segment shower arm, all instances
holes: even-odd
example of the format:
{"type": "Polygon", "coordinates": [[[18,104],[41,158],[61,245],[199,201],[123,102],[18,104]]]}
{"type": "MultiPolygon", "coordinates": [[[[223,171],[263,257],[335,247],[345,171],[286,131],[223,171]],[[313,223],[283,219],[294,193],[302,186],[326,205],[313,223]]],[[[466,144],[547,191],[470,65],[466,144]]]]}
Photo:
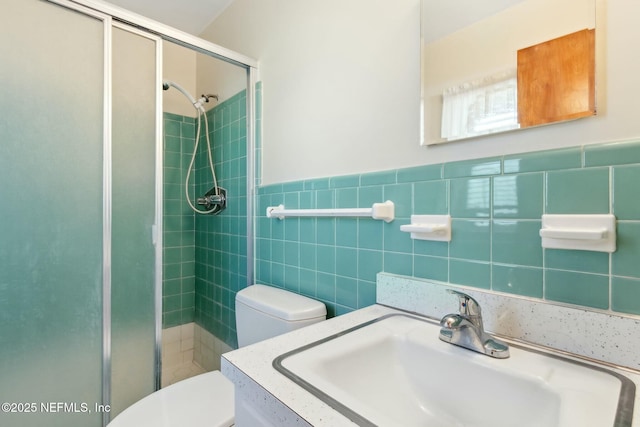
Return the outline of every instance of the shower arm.
{"type": "Polygon", "coordinates": [[[219,99],[219,98],[217,94],[202,94],[201,96],[201,100],[203,99],[208,103],[210,98],[212,98],[216,100],[217,102],[219,99]]]}

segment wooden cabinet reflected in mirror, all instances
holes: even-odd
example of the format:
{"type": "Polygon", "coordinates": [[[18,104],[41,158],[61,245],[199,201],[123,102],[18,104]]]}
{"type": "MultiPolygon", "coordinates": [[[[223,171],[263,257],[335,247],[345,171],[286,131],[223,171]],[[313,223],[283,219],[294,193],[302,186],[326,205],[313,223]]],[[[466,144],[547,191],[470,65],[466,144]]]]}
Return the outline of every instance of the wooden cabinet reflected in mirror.
{"type": "Polygon", "coordinates": [[[518,120],[520,127],[528,127],[595,115],[595,29],[586,29],[520,50],[517,54],[518,120]]]}

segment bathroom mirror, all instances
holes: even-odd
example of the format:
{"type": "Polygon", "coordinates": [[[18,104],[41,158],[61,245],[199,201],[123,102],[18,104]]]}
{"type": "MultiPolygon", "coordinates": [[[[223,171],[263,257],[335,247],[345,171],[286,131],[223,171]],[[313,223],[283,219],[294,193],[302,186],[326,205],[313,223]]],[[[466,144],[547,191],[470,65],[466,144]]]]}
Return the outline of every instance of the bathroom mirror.
{"type": "Polygon", "coordinates": [[[446,0],[422,0],[422,106],[422,145],[431,145],[554,123],[595,115],[595,35],[596,13],[595,0],[446,0]]]}

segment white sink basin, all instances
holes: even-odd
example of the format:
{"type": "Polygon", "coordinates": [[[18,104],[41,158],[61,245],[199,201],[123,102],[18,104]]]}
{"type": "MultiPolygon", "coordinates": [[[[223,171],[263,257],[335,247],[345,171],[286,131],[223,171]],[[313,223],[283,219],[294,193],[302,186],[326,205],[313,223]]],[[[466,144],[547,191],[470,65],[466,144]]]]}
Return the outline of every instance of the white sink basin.
{"type": "Polygon", "coordinates": [[[359,425],[453,427],[622,427],[631,425],[635,392],[635,385],[624,376],[597,366],[511,344],[509,359],[495,359],[438,340],[439,324],[424,319],[407,315],[390,315],[282,355],[274,361],[274,367],[359,425]]]}

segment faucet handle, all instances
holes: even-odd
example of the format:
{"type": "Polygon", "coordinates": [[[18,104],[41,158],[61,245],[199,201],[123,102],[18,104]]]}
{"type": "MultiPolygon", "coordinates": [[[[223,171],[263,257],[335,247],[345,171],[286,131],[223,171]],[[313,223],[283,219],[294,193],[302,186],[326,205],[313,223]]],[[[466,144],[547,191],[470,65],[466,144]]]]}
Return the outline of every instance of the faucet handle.
{"type": "Polygon", "coordinates": [[[479,304],[474,298],[469,295],[459,291],[452,289],[447,289],[447,293],[453,294],[457,296],[459,300],[459,309],[460,313],[466,316],[481,316],[481,309],[479,304]]]}

